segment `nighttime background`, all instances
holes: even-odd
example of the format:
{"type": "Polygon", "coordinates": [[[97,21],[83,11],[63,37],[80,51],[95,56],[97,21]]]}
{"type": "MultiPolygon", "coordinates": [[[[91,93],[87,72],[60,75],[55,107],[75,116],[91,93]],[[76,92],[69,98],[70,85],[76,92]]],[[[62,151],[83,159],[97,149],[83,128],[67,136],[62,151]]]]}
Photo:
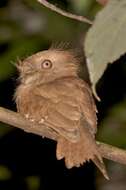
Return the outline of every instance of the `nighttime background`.
{"type": "MultiPolygon", "coordinates": [[[[70,170],[66,169],[64,165],[64,161],[57,161],[55,154],[56,144],[53,140],[43,139],[39,136],[27,133],[4,124],[0,123],[0,190],[12,189],[15,190],[21,189],[25,190],[68,189],[74,188],[79,190],[83,189],[100,190],[112,190],[110,189],[126,190],[126,166],[121,165],[110,161],[105,161],[111,181],[105,180],[101,174],[92,163],[88,163],[80,168],[74,168],[70,170]]],[[[34,0],[1,0],[0,3],[0,106],[16,111],[16,106],[13,100],[13,96],[17,83],[18,74],[14,66],[18,58],[22,59],[38,51],[46,49],[54,42],[66,41],[71,42],[78,47],[83,40],[86,32],[88,28],[87,24],[77,22],[59,15],[45,8],[34,0]]],[[[98,140],[126,149],[126,64],[126,56],[124,55],[112,65],[109,65],[103,76],[96,87],[102,102],[97,102],[99,126],[97,137],[98,140]]],[[[59,1],[50,0],[50,2],[64,9],[74,13],[87,16],[92,19],[101,8],[94,0],[65,0],[59,1]]]]}

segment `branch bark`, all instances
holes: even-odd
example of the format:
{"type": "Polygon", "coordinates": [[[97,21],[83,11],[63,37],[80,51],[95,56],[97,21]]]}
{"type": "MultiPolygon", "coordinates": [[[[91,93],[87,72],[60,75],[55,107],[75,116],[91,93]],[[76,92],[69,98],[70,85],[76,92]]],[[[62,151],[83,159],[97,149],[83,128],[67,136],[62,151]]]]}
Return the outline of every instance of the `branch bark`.
{"type": "Polygon", "coordinates": [[[49,139],[56,140],[58,138],[57,133],[49,128],[44,126],[44,125],[41,124],[41,125],[38,124],[36,125],[31,122],[30,122],[18,113],[12,111],[2,107],[0,107],[0,121],[2,122],[18,128],[30,133],[36,134],[41,136],[44,137],[51,138],[49,139]]]}
{"type": "Polygon", "coordinates": [[[72,19],[86,23],[90,24],[91,26],[93,23],[93,22],[87,18],[83,16],[77,15],[70,13],[67,12],[59,8],[45,0],[37,0],[38,2],[46,7],[59,14],[72,19]]]}
{"type": "Polygon", "coordinates": [[[110,160],[123,164],[126,164],[126,150],[125,150],[115,147],[114,146],[99,142],[97,142],[97,143],[99,147],[99,149],[103,157],[110,160]]]}
{"type": "MultiPolygon", "coordinates": [[[[27,132],[39,135],[43,137],[46,137],[53,140],[57,140],[58,136],[58,135],[56,132],[49,128],[41,124],[42,125],[35,125],[31,122],[30,122],[18,113],[12,111],[2,107],[0,107],[0,121],[4,123],[8,124],[11,126],[13,126],[23,130],[27,132]]],[[[122,164],[126,164],[126,150],[121,149],[107,144],[101,142],[97,142],[99,149],[99,150],[104,158],[117,162],[122,164]]]]}

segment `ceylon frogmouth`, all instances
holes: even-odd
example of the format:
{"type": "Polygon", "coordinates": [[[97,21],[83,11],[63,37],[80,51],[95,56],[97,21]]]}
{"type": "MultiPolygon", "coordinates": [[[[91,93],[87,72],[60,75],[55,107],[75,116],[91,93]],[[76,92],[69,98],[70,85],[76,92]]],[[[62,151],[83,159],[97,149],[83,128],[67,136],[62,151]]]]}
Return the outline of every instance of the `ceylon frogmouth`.
{"type": "Polygon", "coordinates": [[[18,86],[15,94],[18,112],[31,121],[29,122],[38,123],[40,127],[41,124],[46,126],[54,130],[60,136],[57,140],[57,148],[56,153],[57,159],[65,158],[65,163],[67,168],[78,167],[87,161],[92,160],[102,172],[104,176],[108,179],[108,177],[102,158],[95,141],[95,135],[97,130],[97,126],[96,109],[90,88],[89,87],[86,82],[78,77],[78,73],[80,62],[73,50],[50,49],[35,54],[22,61],[17,64],[20,74],[20,85],[18,86]]]}

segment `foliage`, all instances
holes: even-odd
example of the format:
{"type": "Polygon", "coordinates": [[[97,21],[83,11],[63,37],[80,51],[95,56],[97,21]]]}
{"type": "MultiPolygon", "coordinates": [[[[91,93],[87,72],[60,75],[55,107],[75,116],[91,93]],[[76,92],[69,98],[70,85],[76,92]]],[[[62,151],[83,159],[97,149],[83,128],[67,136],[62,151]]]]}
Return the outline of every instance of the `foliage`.
{"type": "Polygon", "coordinates": [[[93,25],[88,32],[86,37],[85,44],[85,51],[87,59],[87,64],[90,76],[91,81],[94,89],[96,84],[103,74],[108,64],[108,63],[112,63],[116,60],[123,54],[126,52],[126,43],[125,39],[126,27],[126,1],[124,0],[121,1],[117,0],[110,0],[105,8],[97,14],[96,18],[93,25]]]}
{"type": "Polygon", "coordinates": [[[29,190],[35,190],[39,189],[40,183],[40,178],[37,176],[29,176],[26,178],[26,182],[29,190]]]}
{"type": "Polygon", "coordinates": [[[10,170],[5,166],[4,165],[0,165],[0,181],[7,180],[9,180],[11,178],[12,174],[10,170]]]}

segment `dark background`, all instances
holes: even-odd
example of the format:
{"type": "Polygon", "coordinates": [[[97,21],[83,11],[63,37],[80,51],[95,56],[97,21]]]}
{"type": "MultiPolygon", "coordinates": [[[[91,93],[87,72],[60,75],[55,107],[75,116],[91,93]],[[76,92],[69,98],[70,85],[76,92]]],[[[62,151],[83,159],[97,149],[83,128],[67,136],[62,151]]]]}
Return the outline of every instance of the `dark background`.
{"type": "MultiPolygon", "coordinates": [[[[55,154],[56,144],[53,140],[43,139],[36,135],[26,133],[18,129],[13,128],[1,123],[0,126],[0,190],[12,189],[16,190],[21,189],[34,190],[45,189],[72,189],[74,188],[79,190],[84,189],[102,189],[106,190],[111,189],[125,190],[126,180],[126,167],[109,161],[106,163],[109,175],[111,179],[109,182],[105,180],[101,174],[92,163],[88,163],[80,168],[74,168],[70,170],[67,170],[64,165],[64,161],[57,161],[55,154]]],[[[15,111],[16,107],[13,97],[14,91],[16,87],[18,74],[12,63],[16,62],[18,58],[24,58],[38,51],[46,49],[54,42],[66,41],[71,42],[77,47],[81,45],[88,27],[88,25],[77,22],[61,16],[45,8],[34,0],[7,0],[2,0],[0,3],[0,105],[15,111]]],[[[117,61],[113,65],[109,65],[103,76],[97,86],[98,93],[102,101],[97,103],[98,110],[99,130],[97,137],[100,140],[115,145],[119,147],[126,148],[126,140],[125,136],[126,132],[126,57],[125,55],[117,61]]],[[[73,12],[73,13],[85,15],[92,19],[101,7],[93,0],[80,0],[56,1],[52,0],[51,2],[66,10],[73,12]]]]}

